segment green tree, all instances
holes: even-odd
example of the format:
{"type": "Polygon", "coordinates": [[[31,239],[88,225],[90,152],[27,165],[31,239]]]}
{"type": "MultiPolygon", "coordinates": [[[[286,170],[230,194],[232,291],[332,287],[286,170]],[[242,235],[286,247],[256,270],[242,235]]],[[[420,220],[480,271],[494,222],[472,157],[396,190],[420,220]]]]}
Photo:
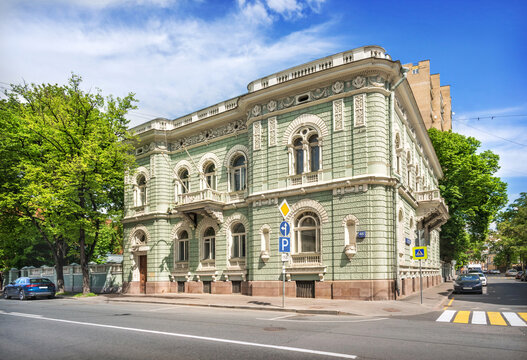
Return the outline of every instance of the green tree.
{"type": "Polygon", "coordinates": [[[428,131],[445,176],[438,182],[441,193],[449,207],[450,219],[442,226],[441,237],[441,256],[444,261],[457,260],[461,265],[471,258],[466,254],[467,250],[477,248],[487,239],[489,225],[499,211],[507,202],[507,197],[506,193],[507,185],[494,175],[499,169],[499,156],[489,151],[477,152],[481,144],[474,137],[467,137],[450,131],[444,132],[432,128],[428,131]]]}
{"type": "Polygon", "coordinates": [[[497,225],[498,235],[501,240],[498,242],[499,246],[496,250],[496,257],[504,267],[508,267],[519,258],[524,268],[527,257],[527,193],[521,192],[519,198],[509,205],[504,211],[499,214],[497,221],[497,225]]]}
{"type": "MultiPolygon", "coordinates": [[[[80,77],[73,74],[66,85],[34,84],[12,85],[5,95],[10,106],[11,116],[21,123],[29,137],[25,145],[38,155],[40,162],[26,162],[22,170],[26,184],[21,191],[33,194],[32,204],[40,220],[45,224],[53,223],[53,227],[46,227],[53,235],[65,240],[69,246],[78,249],[83,278],[83,293],[90,292],[88,264],[92,257],[107,220],[118,217],[122,211],[124,188],[123,179],[124,173],[135,161],[130,153],[132,136],[127,132],[126,112],[134,108],[135,96],[129,93],[125,98],[103,97],[99,89],[94,93],[82,91],[80,77]]],[[[39,221],[32,221],[38,228],[39,221]]]]}

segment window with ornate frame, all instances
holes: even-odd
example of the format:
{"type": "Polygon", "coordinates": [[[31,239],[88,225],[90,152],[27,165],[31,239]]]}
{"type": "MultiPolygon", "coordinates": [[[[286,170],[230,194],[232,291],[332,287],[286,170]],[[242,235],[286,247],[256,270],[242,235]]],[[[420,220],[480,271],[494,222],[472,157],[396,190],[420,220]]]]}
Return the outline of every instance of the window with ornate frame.
{"type": "Polygon", "coordinates": [[[145,175],[141,174],[137,176],[136,181],[137,184],[134,189],[134,207],[142,207],[146,205],[147,199],[147,181],[145,175]]]}
{"type": "Polygon", "coordinates": [[[306,173],[314,172],[318,171],[322,168],[321,163],[321,144],[320,144],[318,131],[314,128],[310,126],[303,126],[298,129],[291,138],[290,151],[292,155],[290,158],[290,167],[292,175],[300,175],[306,173]]]}
{"type": "Polygon", "coordinates": [[[205,164],[204,169],[204,175],[206,183],[204,187],[205,189],[208,188],[216,191],[217,185],[216,165],[212,162],[210,162],[205,164]]]}
{"type": "Polygon", "coordinates": [[[137,230],[134,234],[132,241],[132,245],[146,245],[147,241],[147,237],[145,232],[141,230],[137,230]]]}
{"type": "Polygon", "coordinates": [[[233,158],[230,164],[229,172],[230,186],[230,191],[234,191],[233,192],[245,190],[247,187],[247,161],[245,155],[241,153],[237,153],[233,158]]]}
{"type": "Polygon", "coordinates": [[[202,260],[214,260],[215,258],[215,231],[212,227],[208,227],[205,231],[203,235],[202,243],[203,253],[202,260]]]}
{"type": "Polygon", "coordinates": [[[304,212],[295,218],[293,231],[295,236],[293,244],[293,252],[298,254],[303,253],[320,253],[320,221],[319,217],[316,213],[307,211],[309,212],[304,212]]]}
{"type": "Polygon", "coordinates": [[[179,198],[179,195],[185,194],[190,192],[190,176],[189,171],[188,169],[184,167],[184,168],[180,169],[175,180],[175,201],[177,202],[179,201],[178,196],[179,198]]]}
{"type": "Polygon", "coordinates": [[[407,152],[407,160],[406,164],[407,168],[407,184],[410,189],[412,183],[411,176],[411,156],[410,152],[407,152]]]}
{"type": "Polygon", "coordinates": [[[177,254],[176,258],[178,262],[187,262],[189,258],[189,236],[187,231],[183,230],[178,234],[176,246],[177,250],[177,254]]]}
{"type": "Polygon", "coordinates": [[[401,174],[401,152],[402,148],[401,145],[400,134],[398,133],[396,133],[395,139],[396,159],[396,172],[397,174],[401,174]]]}
{"type": "Polygon", "coordinates": [[[231,228],[232,243],[231,244],[231,258],[245,258],[246,254],[246,229],[242,223],[235,223],[231,228]]]}

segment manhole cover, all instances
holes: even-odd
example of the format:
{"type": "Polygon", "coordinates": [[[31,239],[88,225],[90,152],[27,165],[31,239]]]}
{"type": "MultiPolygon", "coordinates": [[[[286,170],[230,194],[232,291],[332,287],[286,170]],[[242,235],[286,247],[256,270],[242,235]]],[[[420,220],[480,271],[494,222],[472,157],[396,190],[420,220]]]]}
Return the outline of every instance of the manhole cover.
{"type": "Polygon", "coordinates": [[[400,312],[400,310],[399,309],[391,308],[384,308],[383,311],[390,312],[400,312]]]}
{"type": "Polygon", "coordinates": [[[281,331],[286,330],[286,328],[280,327],[267,327],[263,329],[266,331],[281,331]]]}
{"type": "Polygon", "coordinates": [[[132,314],[129,313],[125,313],[121,314],[114,314],[114,316],[127,316],[132,314]]]}

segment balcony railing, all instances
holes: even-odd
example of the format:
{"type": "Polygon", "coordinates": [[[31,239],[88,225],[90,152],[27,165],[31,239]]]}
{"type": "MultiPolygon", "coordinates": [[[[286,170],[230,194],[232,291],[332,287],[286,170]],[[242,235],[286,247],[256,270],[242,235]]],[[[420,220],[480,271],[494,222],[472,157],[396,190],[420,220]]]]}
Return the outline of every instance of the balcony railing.
{"type": "Polygon", "coordinates": [[[425,201],[441,201],[442,199],[440,195],[440,191],[438,190],[429,190],[427,191],[421,191],[416,193],[416,198],[418,202],[425,201]]]}
{"type": "Polygon", "coordinates": [[[188,262],[186,261],[182,262],[176,262],[174,267],[175,271],[179,271],[179,272],[188,270],[188,262]]]}
{"type": "Polygon", "coordinates": [[[320,181],[321,177],[321,172],[316,171],[318,172],[304,173],[305,174],[291,176],[288,180],[289,186],[296,186],[305,184],[316,183],[320,181]]]}
{"type": "Polygon", "coordinates": [[[313,253],[309,254],[293,254],[291,257],[291,264],[293,267],[312,266],[320,266],[321,264],[321,255],[316,253],[313,253]]]}
{"type": "Polygon", "coordinates": [[[238,268],[242,269],[245,268],[245,264],[246,264],[245,258],[233,258],[229,259],[229,266],[233,268],[238,268]]]}
{"type": "Polygon", "coordinates": [[[221,192],[211,189],[204,189],[199,191],[181,194],[178,197],[178,204],[181,205],[188,204],[201,201],[212,201],[216,202],[225,203],[225,193],[221,192]]]}

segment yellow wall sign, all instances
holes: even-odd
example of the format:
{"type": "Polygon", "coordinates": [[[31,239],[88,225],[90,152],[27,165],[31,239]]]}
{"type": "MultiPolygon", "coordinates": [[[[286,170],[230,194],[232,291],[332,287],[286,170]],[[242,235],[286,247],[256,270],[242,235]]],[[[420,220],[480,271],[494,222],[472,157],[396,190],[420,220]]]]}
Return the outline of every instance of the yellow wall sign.
{"type": "Polygon", "coordinates": [[[427,253],[427,246],[423,246],[419,247],[413,247],[413,259],[416,260],[424,260],[428,258],[427,253]]]}
{"type": "Polygon", "coordinates": [[[289,205],[285,199],[284,199],[280,206],[279,205],[279,210],[283,217],[286,218],[290,211],[290,209],[289,205]]]}

